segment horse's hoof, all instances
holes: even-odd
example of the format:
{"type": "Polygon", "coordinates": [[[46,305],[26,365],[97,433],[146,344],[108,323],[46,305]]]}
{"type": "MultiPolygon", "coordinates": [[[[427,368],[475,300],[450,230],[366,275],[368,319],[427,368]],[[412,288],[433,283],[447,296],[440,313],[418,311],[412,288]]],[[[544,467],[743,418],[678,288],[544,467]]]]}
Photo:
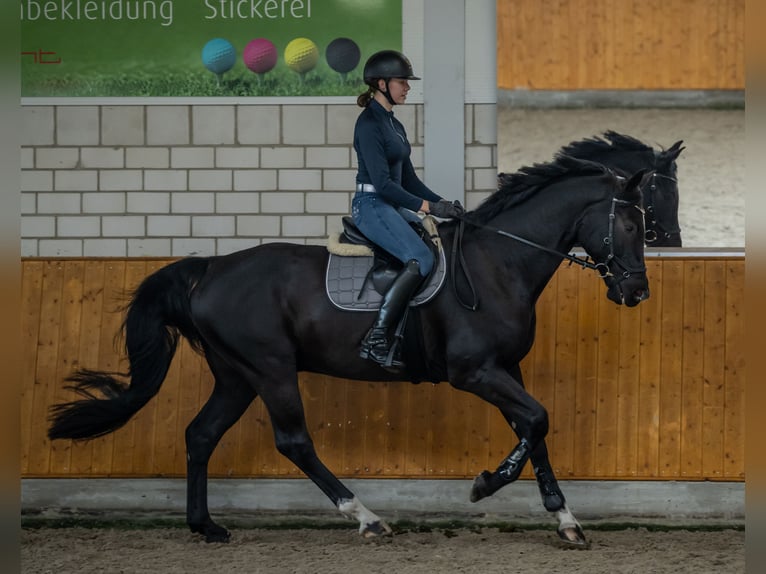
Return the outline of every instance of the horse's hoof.
{"type": "Polygon", "coordinates": [[[589,549],[590,545],[579,525],[573,525],[571,526],[563,527],[558,529],[557,532],[561,540],[567,548],[589,549]]]}
{"type": "Polygon", "coordinates": [[[192,533],[199,534],[205,537],[205,542],[210,543],[228,543],[230,540],[230,532],[224,528],[214,523],[210,522],[203,525],[189,525],[192,533]]]}
{"type": "Polygon", "coordinates": [[[220,531],[212,532],[207,533],[205,537],[205,543],[228,543],[231,537],[230,532],[220,527],[220,531]]]}
{"type": "Polygon", "coordinates": [[[474,503],[484,498],[490,494],[488,484],[488,480],[491,475],[489,471],[484,470],[481,474],[476,477],[473,484],[470,495],[470,501],[474,503]]]}
{"type": "Polygon", "coordinates": [[[384,521],[380,520],[364,525],[360,532],[363,537],[367,539],[376,538],[386,536],[391,536],[393,533],[391,529],[384,521]]]}

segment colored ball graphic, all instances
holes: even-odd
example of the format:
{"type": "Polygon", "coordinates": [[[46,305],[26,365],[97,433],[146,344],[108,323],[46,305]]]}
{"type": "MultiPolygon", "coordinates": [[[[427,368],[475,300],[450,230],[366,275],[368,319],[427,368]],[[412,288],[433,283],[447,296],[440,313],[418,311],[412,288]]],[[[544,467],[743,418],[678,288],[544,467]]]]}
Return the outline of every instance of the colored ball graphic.
{"type": "Polygon", "coordinates": [[[298,37],[289,42],[285,49],[284,58],[287,65],[293,70],[301,74],[304,74],[312,70],[317,64],[319,57],[319,52],[315,43],[308,38],[298,37]]]}
{"type": "Polygon", "coordinates": [[[248,69],[258,74],[263,74],[274,68],[277,62],[278,56],[276,47],[270,40],[263,38],[258,38],[250,41],[243,50],[243,60],[248,69]]]}
{"type": "Polygon", "coordinates": [[[205,67],[210,71],[218,75],[225,73],[233,67],[236,61],[237,55],[234,46],[227,40],[220,38],[216,38],[207,42],[202,50],[202,61],[205,67]]]}
{"type": "Polygon", "coordinates": [[[359,63],[361,54],[359,46],[352,39],[340,37],[335,39],[327,46],[325,55],[328,65],[338,73],[345,74],[353,70],[359,63]]]}

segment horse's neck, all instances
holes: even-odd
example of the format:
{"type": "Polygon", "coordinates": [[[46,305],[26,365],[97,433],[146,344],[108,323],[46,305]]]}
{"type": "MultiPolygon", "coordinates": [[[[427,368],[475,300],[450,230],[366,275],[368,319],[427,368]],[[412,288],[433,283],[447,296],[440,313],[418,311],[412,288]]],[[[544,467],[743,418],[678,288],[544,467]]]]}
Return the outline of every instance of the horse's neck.
{"type": "Polygon", "coordinates": [[[492,227],[519,237],[561,254],[560,256],[499,234],[492,234],[489,240],[493,243],[490,249],[493,254],[500,254],[502,267],[510,274],[522,274],[529,279],[527,285],[531,298],[536,300],[560,265],[564,255],[570,251],[575,244],[576,223],[590,201],[584,195],[576,202],[572,196],[565,197],[552,192],[555,190],[543,190],[535,196],[495,217],[488,225],[492,227]]]}

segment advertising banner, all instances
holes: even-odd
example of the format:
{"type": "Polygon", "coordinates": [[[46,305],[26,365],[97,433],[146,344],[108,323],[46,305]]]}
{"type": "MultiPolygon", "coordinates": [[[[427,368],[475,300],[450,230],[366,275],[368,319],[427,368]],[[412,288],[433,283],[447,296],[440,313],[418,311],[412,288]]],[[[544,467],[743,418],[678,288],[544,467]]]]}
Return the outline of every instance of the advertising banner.
{"type": "Polygon", "coordinates": [[[21,49],[22,97],[111,97],[354,96],[363,90],[362,70],[367,57],[381,49],[402,49],[402,0],[21,0],[21,49]]]}

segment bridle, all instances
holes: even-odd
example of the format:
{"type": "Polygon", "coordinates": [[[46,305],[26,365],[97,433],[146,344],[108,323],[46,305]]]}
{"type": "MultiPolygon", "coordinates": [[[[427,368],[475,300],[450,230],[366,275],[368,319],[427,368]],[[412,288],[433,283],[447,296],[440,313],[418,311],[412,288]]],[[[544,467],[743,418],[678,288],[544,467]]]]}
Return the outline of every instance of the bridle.
{"type": "Polygon", "coordinates": [[[654,208],[653,193],[657,188],[656,179],[657,177],[666,179],[678,184],[678,179],[654,171],[647,185],[647,190],[642,190],[644,197],[644,206],[648,215],[645,233],[645,239],[646,243],[652,243],[658,239],[658,231],[662,233],[664,237],[668,239],[674,236],[680,235],[681,231],[678,226],[672,229],[665,229],[662,223],[657,219],[657,215],[654,208]]]}
{"type": "Polygon", "coordinates": [[[462,245],[465,225],[468,224],[478,228],[487,230],[543,251],[553,254],[569,261],[570,265],[575,264],[579,265],[584,269],[594,269],[600,278],[614,277],[617,285],[635,273],[642,273],[646,271],[645,265],[632,267],[614,253],[614,224],[616,217],[615,210],[617,205],[632,206],[641,212],[643,219],[644,211],[638,202],[613,197],[609,215],[608,235],[601,241],[610,248],[604,262],[592,262],[587,254],[584,259],[571,253],[564,253],[495,227],[472,221],[464,216],[456,217],[459,221],[456,230],[452,246],[451,269],[451,281],[454,293],[458,301],[464,308],[474,311],[478,309],[479,300],[471,279],[463,253],[462,245]],[[465,303],[457,291],[456,278],[458,265],[470,289],[473,303],[465,303]],[[612,264],[617,266],[623,270],[616,274],[611,268],[612,264]]]}

